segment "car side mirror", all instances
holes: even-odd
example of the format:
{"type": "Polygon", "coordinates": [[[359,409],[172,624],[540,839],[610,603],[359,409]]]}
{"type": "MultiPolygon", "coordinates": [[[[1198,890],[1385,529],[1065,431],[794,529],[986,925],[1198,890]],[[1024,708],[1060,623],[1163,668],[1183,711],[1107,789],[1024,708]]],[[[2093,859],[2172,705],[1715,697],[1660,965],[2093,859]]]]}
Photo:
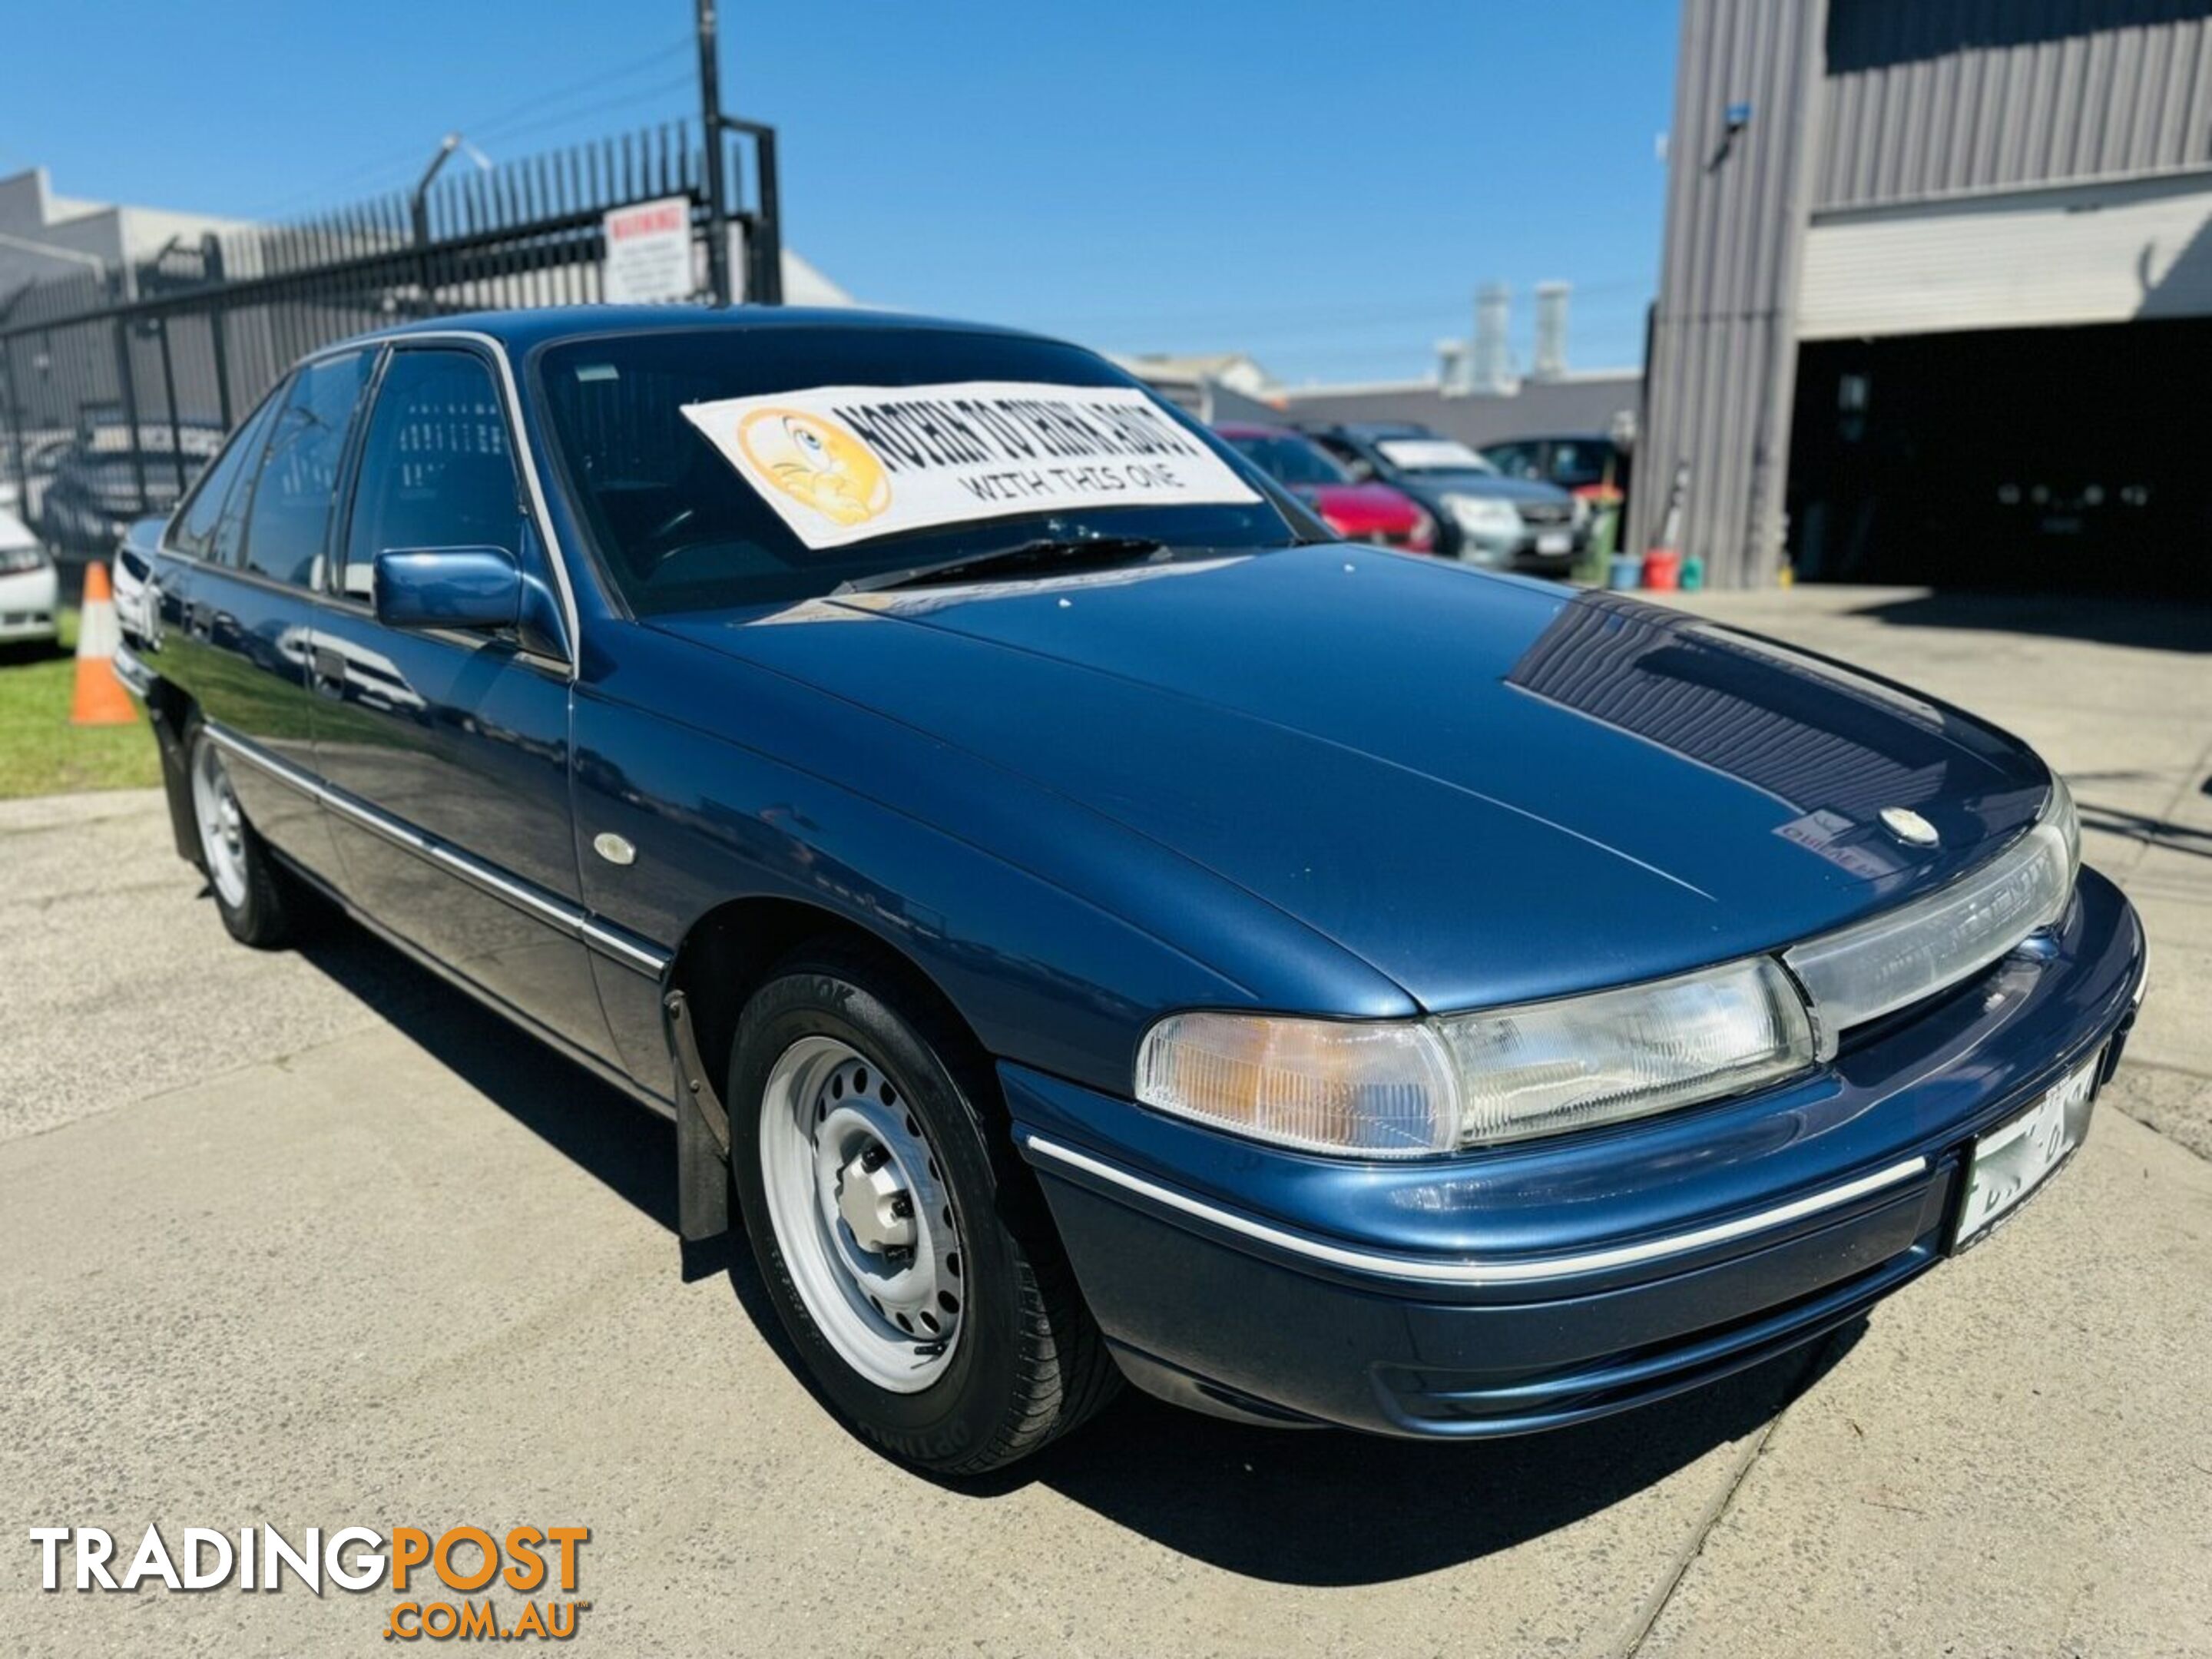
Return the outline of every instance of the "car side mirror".
{"type": "Polygon", "coordinates": [[[1376,470],[1372,464],[1363,458],[1354,457],[1346,459],[1342,462],[1347,472],[1355,483],[1364,483],[1373,482],[1376,476],[1376,470]]]}
{"type": "Polygon", "coordinates": [[[517,556],[505,549],[486,546],[384,550],[374,558],[374,603],[375,617],[381,624],[404,629],[489,629],[516,626],[523,611],[524,581],[517,556]]]}

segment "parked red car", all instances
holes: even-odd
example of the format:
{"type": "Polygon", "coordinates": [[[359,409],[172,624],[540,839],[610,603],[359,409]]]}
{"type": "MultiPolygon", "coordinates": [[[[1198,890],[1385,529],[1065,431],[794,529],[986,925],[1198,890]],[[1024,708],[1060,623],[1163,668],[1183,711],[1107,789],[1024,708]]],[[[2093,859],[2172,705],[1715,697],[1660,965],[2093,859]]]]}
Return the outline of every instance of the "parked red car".
{"type": "Polygon", "coordinates": [[[1283,486],[1303,499],[1336,534],[1348,541],[1361,541],[1419,552],[1433,551],[1436,526],[1428,513],[1410,497],[1383,483],[1355,482],[1341,464],[1302,434],[1289,429],[1244,424],[1219,424],[1214,429],[1222,439],[1283,486]]]}

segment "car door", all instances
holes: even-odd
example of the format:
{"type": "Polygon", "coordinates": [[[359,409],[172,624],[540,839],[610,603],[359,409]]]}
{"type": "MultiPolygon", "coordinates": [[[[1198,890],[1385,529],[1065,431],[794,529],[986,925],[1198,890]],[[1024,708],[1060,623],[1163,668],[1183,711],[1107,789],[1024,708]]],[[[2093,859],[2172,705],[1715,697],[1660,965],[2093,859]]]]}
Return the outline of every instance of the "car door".
{"type": "Polygon", "coordinates": [[[306,666],[320,585],[329,556],[339,473],[374,352],[356,349],[303,365],[247,428],[234,471],[227,453],[210,485],[228,483],[217,508],[199,494],[171,536],[199,554],[157,566],[162,629],[158,671],[189,692],[211,732],[246,763],[228,769],[242,808],[257,830],[277,849],[329,880],[337,861],[313,787],[313,710],[306,666]]]}
{"type": "Polygon", "coordinates": [[[511,424],[491,360],[470,344],[394,346],[374,390],[353,478],[349,522],[313,643],[308,671],[316,713],[315,763],[333,793],[333,827],[344,858],[348,890],[373,917],[553,1033],[605,1059],[612,1053],[579,928],[582,918],[568,787],[569,665],[557,619],[544,631],[419,631],[386,627],[374,617],[374,556],[384,550],[495,546],[516,556],[544,595],[552,578],[517,474],[511,424]]]}

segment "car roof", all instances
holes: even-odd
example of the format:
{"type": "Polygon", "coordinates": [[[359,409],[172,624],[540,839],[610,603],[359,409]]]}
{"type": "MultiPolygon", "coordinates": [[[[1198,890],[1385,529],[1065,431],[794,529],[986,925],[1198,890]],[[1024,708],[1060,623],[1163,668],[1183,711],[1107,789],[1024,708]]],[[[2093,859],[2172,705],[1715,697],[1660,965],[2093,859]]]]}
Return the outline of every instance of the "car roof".
{"type": "Polygon", "coordinates": [[[1336,422],[1321,423],[1304,428],[1310,432],[1324,432],[1355,439],[1376,440],[1401,437],[1434,437],[1441,435],[1430,428],[1419,422],[1336,422]]]}
{"type": "Polygon", "coordinates": [[[1307,435],[1291,428],[1249,422],[1226,422],[1214,423],[1212,429],[1221,437],[1232,439],[1285,438],[1301,438],[1307,435]]]}
{"type": "Polygon", "coordinates": [[[1047,337],[987,324],[849,308],[787,307],[750,305],[721,307],[683,305],[617,306],[593,305],[474,312],[410,322],[362,334],[319,349],[313,356],[345,347],[428,334],[471,333],[488,336],[515,356],[562,340],[682,330],[739,331],[805,328],[890,332],[938,331],[976,333],[1057,343],[1047,337]]]}

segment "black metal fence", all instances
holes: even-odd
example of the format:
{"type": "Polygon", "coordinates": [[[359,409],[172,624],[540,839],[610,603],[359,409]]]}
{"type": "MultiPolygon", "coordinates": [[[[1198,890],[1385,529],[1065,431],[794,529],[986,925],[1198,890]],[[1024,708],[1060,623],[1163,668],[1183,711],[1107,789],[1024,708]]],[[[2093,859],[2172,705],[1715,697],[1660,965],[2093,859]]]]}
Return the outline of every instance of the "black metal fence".
{"type": "Polygon", "coordinates": [[[710,300],[723,270],[742,272],[741,296],[771,304],[781,300],[773,131],[725,119],[715,142],[743,144],[750,155],[710,170],[696,126],[680,122],[489,168],[447,167],[452,140],[416,188],[368,199],[307,222],[172,244],[132,269],[68,276],[0,295],[0,483],[12,483],[20,515],[58,556],[102,556],[131,519],[172,507],[199,466],[290,362],[313,348],[377,326],[486,308],[591,303],[602,300],[605,216],[635,203],[684,198],[691,228],[695,298],[710,300]],[[726,224],[740,246],[733,262],[712,259],[708,241],[726,224]],[[720,210],[708,197],[709,171],[726,180],[720,210]]]}

